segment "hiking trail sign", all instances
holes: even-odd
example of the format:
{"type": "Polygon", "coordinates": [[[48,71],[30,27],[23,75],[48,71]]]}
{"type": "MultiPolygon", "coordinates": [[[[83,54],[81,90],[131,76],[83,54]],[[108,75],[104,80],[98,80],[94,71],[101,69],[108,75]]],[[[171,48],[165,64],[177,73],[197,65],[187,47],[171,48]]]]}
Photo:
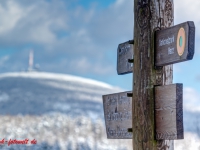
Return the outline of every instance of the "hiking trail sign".
{"type": "Polygon", "coordinates": [[[106,95],[103,95],[103,103],[105,120],[107,136],[108,139],[132,139],[132,132],[128,132],[128,128],[132,128],[132,98],[128,97],[127,95],[128,93],[132,93],[132,91],[128,91],[130,92],[124,92],[106,95]]]}
{"type": "Polygon", "coordinates": [[[174,26],[174,7],[173,0],[154,1],[138,0],[134,0],[134,37],[135,43],[132,39],[132,42],[128,41],[118,45],[117,54],[117,71],[118,75],[130,73],[134,72],[133,85],[133,90],[128,92],[124,92],[106,95],[103,95],[104,114],[106,127],[107,137],[110,139],[133,139],[133,149],[158,150],[164,149],[167,150],[174,150],[174,140],[180,139],[184,139],[183,114],[183,83],[172,84],[173,68],[172,64],[194,59],[193,58],[195,45],[195,27],[194,22],[190,21],[174,26]]]}
{"type": "Polygon", "coordinates": [[[181,84],[169,84],[171,85],[157,86],[155,88],[155,110],[156,130],[156,139],[159,140],[163,139],[168,140],[183,139],[184,135],[183,124],[183,85],[181,84]]]}
{"type": "Polygon", "coordinates": [[[132,73],[133,71],[133,45],[134,41],[133,40],[129,40],[129,41],[122,43],[118,45],[117,54],[117,71],[118,75],[126,74],[128,73],[132,73]]]}
{"type": "MultiPolygon", "coordinates": [[[[182,139],[184,138],[183,117],[183,84],[171,84],[169,85],[161,86],[157,86],[154,88],[155,94],[155,114],[156,140],[171,140],[182,139]]],[[[194,22],[189,21],[184,23],[168,28],[155,32],[155,66],[159,67],[192,59],[194,54],[195,38],[195,29],[194,22]]],[[[103,101],[105,121],[106,126],[107,138],[112,139],[132,139],[133,135],[132,130],[132,98],[133,94],[130,90],[129,92],[124,92],[106,95],[103,95],[103,101]]],[[[118,75],[126,74],[133,72],[133,65],[134,61],[133,56],[133,49],[134,39],[129,41],[125,42],[118,45],[117,54],[117,71],[118,75]]]]}
{"type": "MultiPolygon", "coordinates": [[[[171,140],[179,139],[183,139],[184,135],[183,128],[183,84],[173,84],[162,86],[156,86],[154,90],[155,90],[155,109],[156,131],[156,140],[166,139],[171,140]]],[[[124,92],[106,95],[103,95],[103,103],[105,120],[107,136],[108,139],[132,139],[132,133],[127,130],[132,128],[132,99],[127,95],[131,95],[132,91],[127,91],[129,92],[124,92]]]]}
{"type": "Polygon", "coordinates": [[[156,54],[155,65],[158,66],[162,66],[170,64],[172,64],[184,61],[190,60],[192,59],[194,54],[195,38],[195,29],[194,22],[190,21],[184,23],[168,28],[158,31],[156,31],[155,36],[155,50],[156,54]]]}

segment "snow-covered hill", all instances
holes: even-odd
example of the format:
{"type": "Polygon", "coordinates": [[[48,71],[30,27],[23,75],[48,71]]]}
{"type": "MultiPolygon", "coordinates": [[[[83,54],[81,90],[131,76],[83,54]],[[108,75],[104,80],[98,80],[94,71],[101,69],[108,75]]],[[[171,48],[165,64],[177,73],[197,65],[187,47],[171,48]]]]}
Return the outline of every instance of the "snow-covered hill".
{"type": "Polygon", "coordinates": [[[37,139],[37,145],[18,145],[14,144],[9,146],[6,144],[0,144],[0,149],[8,150],[15,149],[19,150],[23,149],[38,150],[48,149],[49,150],[59,150],[57,149],[66,150],[75,150],[73,149],[88,150],[98,149],[105,150],[124,150],[131,146],[131,141],[109,140],[106,137],[105,126],[103,118],[103,114],[102,95],[121,91],[121,89],[104,83],[89,79],[67,75],[39,72],[22,72],[18,73],[12,73],[0,74],[0,140],[5,139],[5,140],[14,139],[28,139],[30,140],[37,139]]]}
{"type": "MultiPolygon", "coordinates": [[[[89,79],[68,75],[39,72],[20,72],[18,73],[10,73],[0,74],[0,140],[4,139],[23,139],[27,138],[31,139],[35,139],[39,142],[35,145],[13,145],[9,146],[0,144],[0,149],[8,150],[11,149],[28,149],[32,150],[41,149],[56,150],[61,149],[74,150],[72,149],[89,150],[131,150],[132,148],[131,140],[108,140],[106,136],[103,112],[102,95],[123,91],[124,90],[104,83],[89,79]]],[[[184,113],[185,140],[180,140],[175,142],[176,149],[182,149],[186,147],[192,147],[192,150],[196,150],[200,144],[198,146],[199,139],[194,134],[200,132],[199,112],[191,112],[187,110],[184,113]],[[190,143],[186,142],[190,139],[190,143]]]]}
{"type": "Polygon", "coordinates": [[[117,92],[121,89],[116,88],[104,83],[89,79],[67,75],[49,73],[35,72],[23,72],[21,73],[8,73],[0,75],[0,114],[4,115],[5,114],[15,115],[19,114],[26,115],[26,114],[33,115],[38,115],[55,112],[65,113],[71,116],[79,116],[81,115],[96,118],[100,117],[103,118],[102,101],[102,95],[114,92],[117,92]]]}

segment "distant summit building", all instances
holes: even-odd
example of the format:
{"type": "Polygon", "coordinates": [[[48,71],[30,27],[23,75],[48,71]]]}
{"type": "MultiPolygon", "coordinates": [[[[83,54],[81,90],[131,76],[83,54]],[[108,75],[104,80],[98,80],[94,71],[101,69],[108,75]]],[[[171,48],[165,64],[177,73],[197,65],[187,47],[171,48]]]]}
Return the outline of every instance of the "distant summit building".
{"type": "Polygon", "coordinates": [[[29,65],[27,71],[30,72],[36,71],[40,71],[40,67],[39,64],[36,64],[34,67],[34,51],[32,50],[30,50],[29,55],[29,65]]]}

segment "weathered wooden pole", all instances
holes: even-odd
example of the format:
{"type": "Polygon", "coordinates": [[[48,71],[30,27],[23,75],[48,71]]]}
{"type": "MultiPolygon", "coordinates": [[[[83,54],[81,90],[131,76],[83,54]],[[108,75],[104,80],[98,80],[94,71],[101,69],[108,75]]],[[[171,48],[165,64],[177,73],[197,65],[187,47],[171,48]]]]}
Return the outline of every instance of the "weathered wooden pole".
{"type": "Polygon", "coordinates": [[[155,140],[155,112],[154,108],[155,106],[154,99],[155,101],[154,88],[157,85],[167,85],[172,83],[172,79],[173,71],[172,64],[161,68],[154,68],[155,61],[154,50],[154,31],[162,29],[168,27],[173,26],[174,18],[174,13],[173,0],[134,0],[134,62],[133,95],[133,111],[132,115],[133,119],[133,150],[173,150],[174,146],[173,141],[166,140],[158,141],[155,140]]]}

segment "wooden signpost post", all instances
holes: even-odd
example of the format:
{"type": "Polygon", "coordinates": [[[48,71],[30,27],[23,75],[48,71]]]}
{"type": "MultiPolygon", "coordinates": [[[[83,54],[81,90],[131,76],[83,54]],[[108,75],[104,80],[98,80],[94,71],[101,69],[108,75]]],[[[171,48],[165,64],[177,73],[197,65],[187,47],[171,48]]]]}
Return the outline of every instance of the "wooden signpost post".
{"type": "Polygon", "coordinates": [[[133,150],[174,150],[174,144],[173,140],[184,138],[183,117],[183,84],[172,84],[172,79],[173,71],[172,64],[193,59],[194,54],[195,40],[195,28],[194,23],[190,21],[174,26],[173,25],[173,15],[174,13],[173,0],[148,1],[146,0],[134,0],[134,41],[119,44],[117,51],[117,74],[124,74],[134,72],[133,85],[133,92],[127,92],[105,95],[103,97],[104,114],[107,134],[107,137],[113,139],[133,139],[133,150]],[[128,98],[132,96],[132,100],[128,98]],[[130,44],[134,44],[134,47],[130,44]]]}

